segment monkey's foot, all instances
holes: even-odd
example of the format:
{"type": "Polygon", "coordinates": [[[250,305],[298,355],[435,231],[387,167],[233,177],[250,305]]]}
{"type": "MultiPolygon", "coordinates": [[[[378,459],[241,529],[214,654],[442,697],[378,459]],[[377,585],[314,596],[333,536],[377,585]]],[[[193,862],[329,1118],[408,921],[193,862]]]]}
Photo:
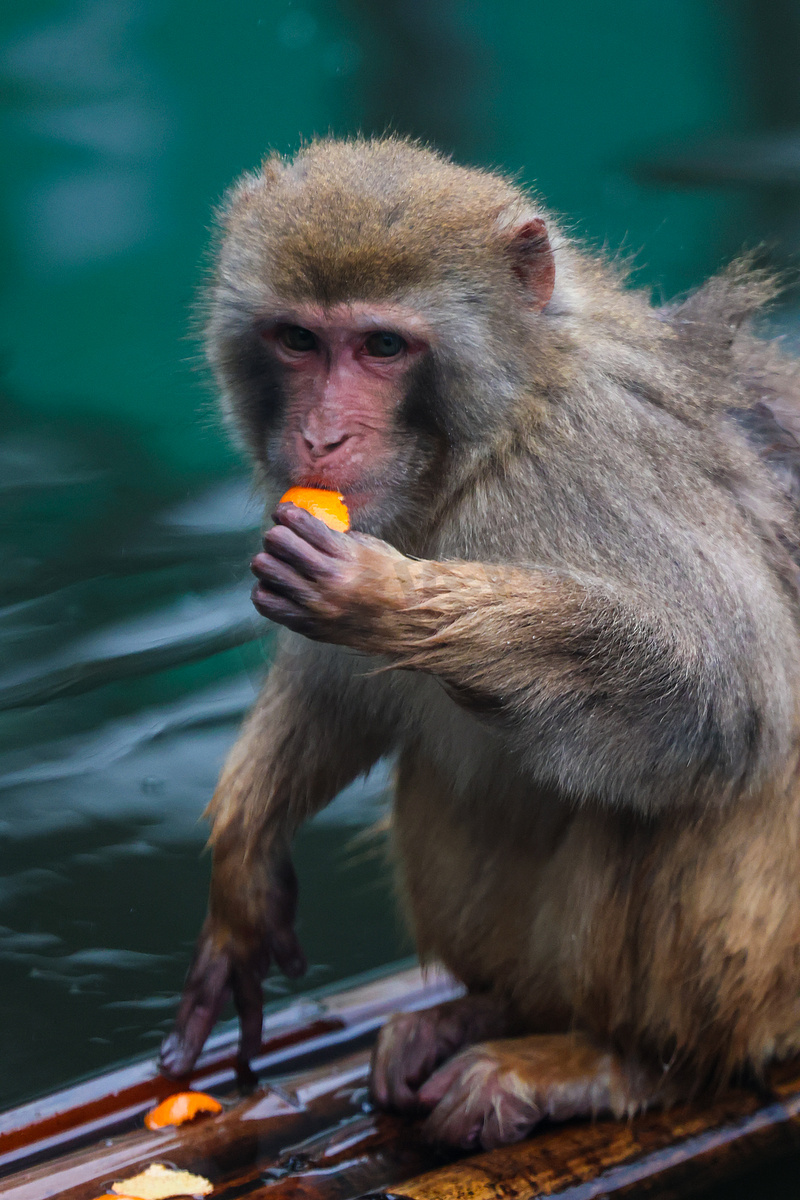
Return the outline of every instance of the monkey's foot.
{"type": "Polygon", "coordinates": [[[419,1105],[432,1110],[424,1127],[431,1140],[454,1147],[490,1149],[522,1139],[545,1118],[559,1121],[578,1116],[631,1115],[658,1100],[654,1083],[641,1068],[625,1064],[616,1054],[597,1046],[583,1035],[574,1033],[525,1037],[485,1043],[463,1050],[433,1074],[418,1092],[419,1105]]]}
{"type": "Polygon", "coordinates": [[[490,1037],[501,1037],[508,1029],[507,1009],[503,1002],[489,995],[467,995],[457,1000],[416,1012],[394,1014],[381,1029],[372,1057],[370,1087],[373,1098],[381,1107],[404,1111],[419,1110],[418,1089],[437,1067],[463,1047],[490,1037]]]}

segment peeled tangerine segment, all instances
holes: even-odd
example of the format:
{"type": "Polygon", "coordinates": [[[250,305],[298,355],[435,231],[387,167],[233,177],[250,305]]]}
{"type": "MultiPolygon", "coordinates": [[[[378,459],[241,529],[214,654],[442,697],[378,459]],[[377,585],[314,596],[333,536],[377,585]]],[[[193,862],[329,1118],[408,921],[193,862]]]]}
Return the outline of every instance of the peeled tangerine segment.
{"type": "Polygon", "coordinates": [[[111,1185],[115,1200],[168,1200],[172,1197],[182,1196],[205,1196],[213,1191],[213,1186],[209,1180],[204,1177],[181,1170],[174,1169],[159,1163],[153,1163],[140,1174],[111,1185]]]}
{"type": "Polygon", "coordinates": [[[167,1126],[179,1125],[192,1119],[202,1113],[219,1113],[222,1109],[221,1104],[211,1096],[201,1092],[188,1091],[173,1094],[147,1113],[144,1120],[148,1129],[157,1130],[167,1126]]]}
{"type": "Polygon", "coordinates": [[[344,532],[350,528],[349,513],[342,494],[335,491],[308,487],[291,487],[281,498],[281,503],[290,502],[303,509],[322,521],[331,529],[344,532]]]}

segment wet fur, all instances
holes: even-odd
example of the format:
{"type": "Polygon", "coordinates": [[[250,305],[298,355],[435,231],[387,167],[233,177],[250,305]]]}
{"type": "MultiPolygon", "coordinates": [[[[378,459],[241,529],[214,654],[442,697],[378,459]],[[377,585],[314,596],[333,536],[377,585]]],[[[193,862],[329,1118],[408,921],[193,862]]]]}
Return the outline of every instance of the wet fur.
{"type": "Polygon", "coordinates": [[[390,612],[358,650],[316,645],[290,635],[211,804],[218,853],[211,897],[232,927],[253,902],[260,857],[383,753],[400,755],[393,839],[401,893],[423,957],[440,959],[474,990],[495,994],[526,1032],[582,1029],[600,1042],[668,1071],[689,1089],[800,1051],[800,785],[798,781],[800,412],[796,363],[753,332],[753,321],[775,292],[774,283],[744,260],[679,305],[657,311],[610,266],[567,240],[546,216],[556,263],[556,291],[544,312],[529,312],[502,250],[508,229],[542,207],[501,178],[454,166],[418,146],[389,142],[313,143],[292,163],[272,158],[228,197],[209,325],[210,353],[230,415],[268,479],[268,411],[249,330],[275,294],[334,300],[390,296],[414,303],[439,330],[418,433],[438,470],[398,480],[380,529],[411,558],[407,612],[390,612]]]}

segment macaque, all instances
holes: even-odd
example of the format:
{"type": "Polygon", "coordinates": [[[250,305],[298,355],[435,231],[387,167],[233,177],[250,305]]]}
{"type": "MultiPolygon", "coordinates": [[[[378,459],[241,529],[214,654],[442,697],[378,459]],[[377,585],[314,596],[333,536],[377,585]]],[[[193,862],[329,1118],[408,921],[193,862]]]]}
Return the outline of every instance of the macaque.
{"type": "Polygon", "coordinates": [[[800,1052],[800,577],[800,388],[796,365],[752,327],[776,286],[744,259],[674,306],[654,309],[614,265],[567,238],[535,198],[497,174],[464,168],[417,144],[394,138],[314,141],[289,161],[273,155],[233,187],[224,205],[207,328],[208,352],[229,418],[252,457],[271,506],[289,485],[322,486],[345,494],[353,530],[337,533],[294,505],[279,504],[254,562],[256,610],[283,628],[268,682],[229,757],[210,806],[214,863],[209,910],[174,1029],[162,1048],[163,1069],[176,1076],[190,1069],[229,994],[241,1018],[241,1058],[259,1047],[263,978],[271,964],[296,976],[306,964],[294,928],[297,887],[289,850],[297,827],[385,754],[398,761],[391,838],[400,894],[422,961],[439,960],[466,986],[463,1000],[388,1020],[374,1050],[371,1089],[378,1106],[424,1114],[431,1139],[457,1147],[491,1147],[523,1137],[544,1118],[636,1113],[736,1079],[758,1079],[773,1061],[800,1052]]]}

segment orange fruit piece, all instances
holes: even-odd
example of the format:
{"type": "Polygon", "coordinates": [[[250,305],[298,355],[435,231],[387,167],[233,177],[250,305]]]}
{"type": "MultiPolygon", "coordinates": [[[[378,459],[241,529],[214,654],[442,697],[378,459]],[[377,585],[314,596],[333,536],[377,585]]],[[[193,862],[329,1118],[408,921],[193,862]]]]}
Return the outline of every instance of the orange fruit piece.
{"type": "Polygon", "coordinates": [[[194,1118],[201,1113],[219,1113],[222,1109],[221,1104],[211,1096],[202,1092],[189,1091],[173,1094],[147,1113],[144,1119],[147,1128],[154,1131],[169,1126],[179,1125],[194,1118]]]}
{"type": "Polygon", "coordinates": [[[303,509],[322,521],[331,529],[344,532],[350,528],[349,513],[342,494],[331,490],[308,487],[291,487],[281,498],[281,503],[290,502],[303,509]]]}

